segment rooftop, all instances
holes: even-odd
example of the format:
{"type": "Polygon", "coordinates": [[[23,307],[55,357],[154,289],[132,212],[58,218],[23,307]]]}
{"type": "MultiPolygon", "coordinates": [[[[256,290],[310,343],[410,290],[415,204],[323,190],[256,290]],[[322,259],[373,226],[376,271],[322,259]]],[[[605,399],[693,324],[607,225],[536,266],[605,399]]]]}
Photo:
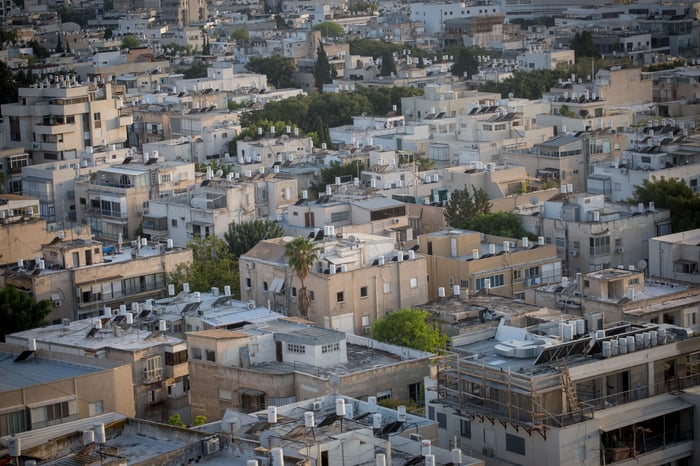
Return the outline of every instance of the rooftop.
{"type": "Polygon", "coordinates": [[[103,368],[86,366],[46,359],[40,356],[36,352],[23,361],[14,362],[18,355],[0,352],[0,371],[3,375],[0,379],[0,392],[48,383],[101,371],[103,368]]]}

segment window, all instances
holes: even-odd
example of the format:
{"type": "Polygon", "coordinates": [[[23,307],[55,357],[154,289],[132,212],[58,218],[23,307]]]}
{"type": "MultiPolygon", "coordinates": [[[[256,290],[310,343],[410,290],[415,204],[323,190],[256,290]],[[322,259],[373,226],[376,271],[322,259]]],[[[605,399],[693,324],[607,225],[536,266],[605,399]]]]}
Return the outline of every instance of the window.
{"type": "Polygon", "coordinates": [[[309,298],[311,302],[315,301],[315,295],[314,291],[310,290],[309,293],[309,298]]]}
{"type": "Polygon", "coordinates": [[[488,288],[493,288],[500,287],[504,286],[504,274],[497,274],[487,277],[477,278],[475,281],[476,290],[479,290],[487,288],[487,279],[488,281],[488,288]]]}
{"type": "Polygon", "coordinates": [[[446,414],[444,413],[437,413],[437,420],[439,428],[447,429],[447,421],[446,414]]]}
{"type": "Polygon", "coordinates": [[[387,400],[391,398],[392,394],[392,392],[390,388],[389,390],[385,390],[377,393],[376,397],[378,402],[383,400],[387,400]]]}
{"type": "MultiPolygon", "coordinates": [[[[202,359],[202,355],[201,350],[202,349],[194,347],[192,348],[191,349],[191,358],[194,360],[200,360],[202,359]]],[[[189,324],[187,329],[191,331],[191,327],[189,324]]]]}
{"type": "Polygon", "coordinates": [[[101,128],[101,116],[100,112],[95,112],[93,115],[94,127],[97,129],[101,128]]]}
{"type": "Polygon", "coordinates": [[[525,438],[506,433],[506,450],[512,452],[523,455],[525,455],[525,438]]]}
{"type": "Polygon", "coordinates": [[[522,271],[520,270],[513,270],[513,281],[514,283],[521,282],[522,280],[522,271]]]}
{"type": "Polygon", "coordinates": [[[651,157],[649,156],[642,156],[641,158],[641,162],[644,163],[651,163],[651,157]]]}
{"type": "Polygon", "coordinates": [[[269,282],[265,281],[263,283],[263,291],[266,292],[268,291],[268,283],[269,282]]]}
{"type": "Polygon", "coordinates": [[[336,293],[336,302],[340,303],[344,302],[344,292],[342,291],[336,293]]]}
{"type": "Polygon", "coordinates": [[[160,355],[156,355],[148,358],[145,360],[144,375],[147,379],[158,378],[162,375],[162,363],[160,355]]]}
{"type": "Polygon", "coordinates": [[[216,362],[216,355],[215,351],[211,350],[206,350],[206,360],[212,362],[216,362]]]}
{"type": "Polygon", "coordinates": [[[7,413],[0,415],[0,435],[4,436],[26,431],[27,430],[26,411],[23,409],[16,411],[7,413]]]}
{"type": "Polygon", "coordinates": [[[305,354],[305,345],[289,343],[287,345],[287,351],[291,353],[304,354],[305,354]]]}
{"type": "Polygon", "coordinates": [[[246,289],[249,290],[252,288],[252,282],[250,277],[246,278],[246,289]]]}
{"type": "Polygon", "coordinates": [[[331,222],[334,223],[346,221],[350,220],[349,219],[349,211],[343,211],[341,212],[332,212],[331,215],[331,222]]]}
{"type": "Polygon", "coordinates": [[[360,288],[360,297],[363,298],[367,298],[368,296],[368,287],[366,286],[364,286],[360,288]]]}
{"type": "Polygon", "coordinates": [[[383,284],[383,287],[384,293],[391,293],[392,289],[391,284],[390,282],[387,282],[383,284]]]}
{"type": "Polygon", "coordinates": [[[297,289],[296,287],[292,287],[291,292],[291,296],[295,298],[297,297],[297,289]]]}
{"type": "Polygon", "coordinates": [[[324,354],[332,352],[340,351],[340,344],[336,342],[337,343],[325,344],[327,345],[322,345],[322,354],[324,354]]]}
{"type": "Polygon", "coordinates": [[[608,236],[589,237],[589,254],[592,256],[604,255],[610,253],[610,237],[608,236]]]}
{"type": "Polygon", "coordinates": [[[418,279],[416,278],[411,278],[410,281],[410,288],[414,289],[418,287],[418,279]]]}
{"type": "Polygon", "coordinates": [[[101,400],[94,402],[88,404],[89,410],[89,416],[93,416],[98,415],[103,413],[103,402],[104,401],[101,400]]]}
{"type": "Polygon", "coordinates": [[[465,438],[471,438],[471,424],[470,420],[464,419],[460,419],[460,435],[465,438]]]}
{"type": "Polygon", "coordinates": [[[173,227],[177,227],[178,225],[178,221],[176,219],[172,219],[171,222],[171,226],[173,227]]]}
{"type": "Polygon", "coordinates": [[[9,119],[10,125],[10,141],[21,141],[21,135],[20,122],[19,117],[12,117],[12,115],[9,119]]]}
{"type": "Polygon", "coordinates": [[[657,225],[657,236],[667,235],[672,233],[671,223],[663,223],[665,224],[661,224],[657,225]]]}
{"type": "Polygon", "coordinates": [[[169,366],[173,366],[179,364],[186,363],[188,359],[186,350],[182,350],[174,353],[170,352],[165,352],[165,365],[169,366]]]}

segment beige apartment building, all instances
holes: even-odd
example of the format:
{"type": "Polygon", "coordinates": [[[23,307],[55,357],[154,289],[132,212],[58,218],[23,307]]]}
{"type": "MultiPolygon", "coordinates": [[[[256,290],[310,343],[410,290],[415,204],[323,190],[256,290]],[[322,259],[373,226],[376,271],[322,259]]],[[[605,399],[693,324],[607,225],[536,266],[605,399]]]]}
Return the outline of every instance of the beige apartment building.
{"type": "MultiPolygon", "coordinates": [[[[39,354],[50,351],[54,354],[71,355],[92,359],[97,363],[118,363],[127,369],[123,375],[125,383],[114,384],[122,391],[121,395],[131,403],[120,412],[159,422],[166,422],[169,416],[178,412],[189,421],[188,395],[189,383],[186,343],[182,339],[167,335],[160,324],[155,328],[141,324],[148,312],[144,310],[124,307],[116,308],[107,308],[100,317],[48,326],[25,331],[6,336],[7,343],[26,346],[30,342],[36,345],[39,354]]],[[[108,387],[103,387],[104,392],[109,393],[108,387]]]]}
{"type": "Polygon", "coordinates": [[[132,369],[126,362],[101,360],[80,355],[54,352],[46,348],[38,348],[36,340],[27,340],[14,344],[6,343],[0,344],[0,369],[4,375],[0,381],[0,437],[81,419],[112,411],[131,416],[135,415],[132,385],[132,369]]]}
{"type": "MultiPolygon", "coordinates": [[[[319,232],[314,243],[319,249],[319,258],[305,279],[305,285],[311,302],[306,318],[324,327],[357,334],[368,333],[371,324],[391,311],[420,305],[428,302],[428,281],[427,258],[410,250],[397,250],[394,238],[357,233],[337,239],[333,227],[326,227],[324,236],[319,232]]],[[[241,299],[254,301],[257,305],[267,305],[272,309],[285,315],[300,315],[297,296],[300,282],[288,265],[288,259],[284,254],[285,244],[294,238],[288,237],[263,240],[240,258],[241,299]]]]}
{"type": "Polygon", "coordinates": [[[40,163],[44,161],[77,159],[80,153],[90,147],[109,147],[121,148],[127,139],[126,130],[127,126],[132,124],[132,116],[124,112],[122,98],[113,97],[111,84],[105,83],[80,84],[71,78],[57,76],[54,81],[45,80],[30,87],[19,89],[19,102],[2,105],[3,122],[2,128],[5,144],[10,147],[21,147],[30,152],[34,163],[40,163]]]}
{"type": "Polygon", "coordinates": [[[162,296],[166,288],[166,275],[181,263],[192,262],[192,251],[188,249],[172,248],[152,243],[129,245],[128,247],[110,246],[103,248],[103,243],[88,239],[59,239],[42,247],[42,256],[34,259],[21,260],[5,269],[2,279],[5,286],[11,285],[31,293],[36,300],[51,300],[53,308],[46,320],[53,321],[64,319],[76,320],[101,315],[105,306],[117,307],[124,304],[162,296]]]}
{"type": "Polygon", "coordinates": [[[478,232],[452,229],[422,235],[418,237],[419,251],[427,255],[429,276],[429,300],[457,295],[467,295],[478,292],[512,298],[523,298],[525,289],[549,283],[558,283],[561,279],[561,261],[557,256],[555,246],[546,245],[541,237],[539,242],[531,242],[526,238],[518,240],[487,235],[478,232]]]}
{"type": "Polygon", "coordinates": [[[421,401],[423,396],[423,378],[430,374],[429,360],[432,354],[378,342],[367,338],[284,319],[280,319],[232,330],[216,329],[187,333],[191,383],[190,397],[193,416],[204,415],[211,419],[221,419],[228,408],[249,412],[338,392],[346,393],[356,397],[376,396],[378,400],[388,399],[421,401]]]}

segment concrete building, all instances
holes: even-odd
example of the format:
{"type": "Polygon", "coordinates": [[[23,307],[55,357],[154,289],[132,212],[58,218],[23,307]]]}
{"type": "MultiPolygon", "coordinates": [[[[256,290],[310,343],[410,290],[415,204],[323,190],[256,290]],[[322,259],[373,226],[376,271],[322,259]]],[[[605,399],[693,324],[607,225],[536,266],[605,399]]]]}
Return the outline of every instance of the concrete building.
{"type": "Polygon", "coordinates": [[[538,465],[544,463],[592,465],[632,462],[636,464],[652,465],[670,461],[689,464],[694,462],[695,407],[698,401],[697,338],[687,328],[657,323],[644,326],[621,322],[603,328],[594,318],[566,322],[552,321],[521,329],[500,324],[495,339],[482,340],[454,348],[452,354],[439,359],[434,391],[429,390],[428,418],[439,421],[439,441],[456,438],[459,446],[491,464],[516,463],[526,465],[538,465]]]}
{"type": "Polygon", "coordinates": [[[54,160],[58,161],[76,159],[81,151],[95,146],[121,148],[126,141],[126,127],[133,123],[132,117],[124,111],[121,99],[113,96],[111,84],[97,83],[81,84],[59,75],[53,83],[46,80],[32,87],[19,89],[19,102],[2,105],[3,123],[2,128],[5,144],[9,147],[20,147],[30,152],[34,163],[54,160]]]}
{"type": "Polygon", "coordinates": [[[233,451],[229,435],[216,435],[201,431],[129,417],[114,411],[17,435],[13,438],[4,436],[0,438],[0,460],[5,461],[16,461],[9,454],[8,448],[13,440],[19,444],[17,461],[24,463],[34,461],[53,466],[66,463],[109,464],[145,464],[154,465],[194,463],[213,466],[231,465],[244,466],[251,455],[243,457],[233,451]]]}
{"type": "Polygon", "coordinates": [[[6,343],[0,344],[2,359],[0,366],[5,375],[0,383],[0,436],[5,439],[10,435],[65,423],[112,411],[135,415],[131,368],[127,362],[99,360],[76,354],[63,354],[38,347],[35,340],[30,341],[24,340],[19,345],[6,343]]]}
{"type": "Polygon", "coordinates": [[[694,230],[650,238],[649,242],[648,271],[650,276],[695,284],[700,283],[700,230],[694,230]]]}
{"type": "Polygon", "coordinates": [[[556,245],[557,254],[562,261],[563,276],[573,277],[578,273],[586,273],[618,266],[636,265],[640,260],[648,257],[649,238],[670,233],[671,223],[670,211],[663,209],[648,209],[644,206],[632,206],[621,204],[610,204],[605,202],[603,195],[582,195],[564,194],[545,202],[541,217],[541,234],[545,239],[545,243],[556,245]]]}
{"type": "Polygon", "coordinates": [[[203,415],[213,419],[221,419],[229,408],[245,412],[255,412],[270,406],[279,406],[337,392],[347,393],[353,396],[375,396],[379,399],[412,400],[417,403],[422,395],[423,380],[430,372],[428,361],[432,354],[381,343],[366,338],[283,319],[229,331],[220,329],[187,333],[187,341],[190,354],[191,400],[193,415],[203,415]]]}
{"type": "MultiPolygon", "coordinates": [[[[308,314],[304,317],[324,327],[359,334],[368,332],[372,322],[391,311],[419,305],[428,301],[427,277],[427,262],[425,257],[402,249],[396,250],[396,239],[357,233],[341,238],[336,237],[334,227],[329,226],[317,234],[314,244],[320,249],[318,261],[310,271],[305,280],[307,295],[310,299],[308,314]]],[[[300,282],[289,266],[287,258],[284,254],[285,245],[292,237],[285,237],[268,240],[263,240],[240,258],[241,298],[251,300],[260,305],[268,304],[273,310],[289,315],[299,315],[298,290],[300,282]]]]}
{"type": "Polygon", "coordinates": [[[49,351],[53,353],[89,357],[97,361],[113,361],[127,365],[129,372],[126,385],[121,385],[121,389],[132,395],[128,397],[133,403],[127,410],[117,412],[133,413],[140,418],[166,423],[170,415],[179,412],[186,420],[190,420],[188,406],[189,379],[187,346],[184,340],[170,335],[156,327],[142,326],[139,311],[127,312],[124,305],[118,310],[107,307],[101,316],[91,319],[63,323],[25,331],[6,336],[7,343],[25,346],[31,341],[35,342],[38,352],[49,351]]]}
{"type": "Polygon", "coordinates": [[[465,3],[424,3],[412,3],[410,6],[410,17],[411,21],[420,21],[424,23],[425,33],[430,34],[442,33],[445,29],[444,20],[451,19],[462,17],[487,17],[501,14],[501,7],[494,3],[479,4],[465,3]]]}
{"type": "Polygon", "coordinates": [[[516,240],[486,235],[476,232],[454,229],[425,234],[418,237],[419,251],[427,255],[429,279],[429,296],[430,300],[463,295],[467,297],[474,293],[490,294],[513,298],[523,298],[525,289],[547,283],[558,283],[561,279],[561,260],[557,257],[555,246],[544,244],[544,238],[538,243],[530,244],[527,238],[516,240]]]}
{"type": "Polygon", "coordinates": [[[192,251],[165,247],[158,244],[144,242],[127,247],[117,246],[106,247],[100,242],[88,239],[59,238],[42,247],[42,255],[32,260],[24,259],[5,269],[2,278],[4,286],[11,285],[30,293],[35,300],[51,299],[53,308],[46,320],[81,319],[101,315],[105,306],[117,307],[123,304],[161,296],[166,289],[165,276],[181,263],[189,263],[192,259],[192,251]]]}
{"type": "MultiPolygon", "coordinates": [[[[444,112],[447,117],[454,117],[458,115],[465,115],[468,113],[470,104],[487,100],[494,101],[502,99],[500,93],[486,93],[477,91],[459,90],[453,89],[452,86],[431,84],[426,86],[422,96],[406,97],[402,98],[401,105],[403,115],[407,122],[414,121],[420,121],[425,115],[432,114],[437,115],[438,112],[444,112]]],[[[432,5],[429,7],[436,11],[436,6],[432,5]]]]}
{"type": "Polygon", "coordinates": [[[11,193],[20,194],[22,191],[22,168],[30,164],[30,154],[22,147],[18,147],[12,149],[0,150],[0,164],[2,164],[2,173],[3,177],[2,184],[3,182],[2,191],[5,193],[11,193]]]}
{"type": "Polygon", "coordinates": [[[114,242],[124,239],[135,238],[136,230],[141,226],[142,218],[147,210],[149,200],[158,199],[163,196],[172,196],[186,191],[187,187],[195,181],[194,164],[190,162],[164,162],[159,160],[158,156],[151,157],[144,153],[143,163],[124,163],[120,165],[101,168],[90,174],[80,178],[75,184],[75,196],[77,200],[76,217],[77,222],[89,224],[96,238],[114,242]]]}
{"type": "Polygon", "coordinates": [[[313,400],[295,402],[244,416],[231,417],[220,424],[222,430],[234,421],[240,421],[241,425],[234,434],[239,439],[245,451],[263,448],[270,448],[287,461],[309,461],[310,465],[355,466],[378,461],[393,466],[399,466],[411,461],[434,461],[436,465],[457,464],[475,466],[485,464],[481,460],[463,455],[461,451],[450,450],[436,444],[436,423],[414,414],[403,411],[406,406],[395,409],[378,406],[376,397],[370,396],[366,402],[343,394],[316,396],[313,400]],[[256,421],[261,418],[269,421],[269,430],[256,429],[256,421]]]}
{"type": "Polygon", "coordinates": [[[158,239],[172,239],[175,245],[183,247],[196,236],[205,237],[211,235],[222,237],[231,223],[239,223],[259,218],[277,219],[286,209],[298,200],[297,179],[273,173],[266,173],[262,168],[260,173],[254,174],[247,172],[243,178],[237,173],[228,173],[225,179],[215,179],[210,172],[200,186],[192,186],[185,194],[165,197],[157,200],[150,201],[148,211],[143,218],[144,233],[158,239]]]}

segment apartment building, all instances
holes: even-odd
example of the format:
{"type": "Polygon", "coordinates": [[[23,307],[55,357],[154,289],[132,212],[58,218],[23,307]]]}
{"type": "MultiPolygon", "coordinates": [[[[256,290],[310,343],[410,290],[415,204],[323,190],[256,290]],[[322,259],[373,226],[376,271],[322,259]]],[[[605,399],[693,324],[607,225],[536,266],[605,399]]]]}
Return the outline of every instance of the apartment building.
{"type": "Polygon", "coordinates": [[[136,231],[141,225],[143,217],[148,208],[149,200],[186,192],[189,185],[195,182],[194,164],[189,162],[161,162],[157,153],[150,156],[146,153],[141,163],[136,162],[132,163],[130,158],[120,165],[103,167],[77,180],[75,185],[76,211],[76,222],[89,224],[96,238],[113,242],[123,239],[135,238],[136,231]]]}
{"type": "Polygon", "coordinates": [[[128,385],[119,385],[125,393],[121,395],[132,402],[128,409],[118,412],[133,413],[138,417],[165,423],[176,411],[189,420],[188,403],[189,380],[187,347],[184,340],[167,334],[162,329],[163,325],[153,327],[141,324],[141,314],[145,312],[132,307],[133,312],[127,312],[127,306],[123,305],[118,308],[105,307],[102,314],[94,318],[48,326],[20,332],[6,336],[6,343],[25,346],[33,341],[38,351],[92,358],[96,361],[111,361],[125,364],[128,369],[128,385]]]}
{"type": "Polygon", "coordinates": [[[3,122],[2,127],[4,141],[8,147],[21,148],[31,153],[33,163],[56,160],[69,160],[78,158],[80,152],[90,147],[110,147],[121,148],[126,140],[126,127],[133,123],[132,116],[124,111],[121,99],[113,96],[111,84],[105,83],[80,84],[72,78],[59,75],[52,81],[45,80],[28,88],[18,88],[19,102],[2,105],[3,122]]]}
{"type": "Polygon", "coordinates": [[[259,139],[250,141],[237,141],[237,153],[231,155],[236,157],[236,161],[242,173],[248,170],[258,170],[260,166],[270,170],[275,165],[281,165],[286,162],[310,161],[313,147],[313,140],[309,137],[299,137],[297,127],[292,131],[291,126],[287,126],[285,133],[280,135],[275,135],[275,130],[273,125],[268,134],[262,135],[262,127],[258,131],[258,137],[263,136],[259,139]]]}
{"type": "Polygon", "coordinates": [[[523,298],[525,289],[542,285],[546,283],[558,283],[562,279],[561,261],[557,256],[554,245],[546,245],[541,237],[539,242],[531,244],[527,238],[517,240],[487,235],[472,231],[452,229],[419,235],[418,239],[419,251],[427,255],[429,279],[429,300],[452,296],[469,295],[475,293],[490,294],[512,298],[523,298]]]}
{"type": "Polygon", "coordinates": [[[423,380],[430,372],[428,361],[431,354],[406,348],[402,348],[334,330],[281,319],[233,330],[216,329],[187,333],[191,382],[190,397],[193,415],[204,415],[212,419],[221,419],[228,408],[250,413],[272,406],[279,406],[340,391],[353,396],[375,396],[379,399],[409,400],[418,401],[422,395],[423,380]]]}
{"type": "MultiPolygon", "coordinates": [[[[438,112],[444,112],[446,116],[453,117],[460,115],[466,115],[470,107],[474,102],[491,101],[495,101],[501,99],[500,93],[489,93],[474,91],[453,89],[451,85],[445,85],[430,84],[425,87],[423,96],[405,97],[401,99],[401,106],[403,115],[407,122],[414,121],[419,121],[427,115],[432,114],[437,115],[438,112]]],[[[430,8],[436,9],[434,5],[430,8]]]]}
{"type": "Polygon", "coordinates": [[[648,272],[650,276],[677,281],[696,284],[700,283],[700,229],[649,238],[648,272]]]}
{"type": "Polygon", "coordinates": [[[53,308],[46,320],[83,319],[100,315],[103,311],[104,306],[116,307],[122,304],[161,296],[166,289],[165,276],[179,264],[192,262],[192,250],[164,246],[144,241],[129,243],[128,248],[121,245],[104,247],[102,243],[92,239],[58,238],[42,247],[42,255],[33,259],[21,259],[15,264],[5,269],[3,276],[4,286],[11,285],[31,293],[35,300],[51,299],[53,308]]]}
{"type": "Polygon", "coordinates": [[[556,246],[558,255],[562,261],[562,269],[565,276],[573,277],[577,273],[584,273],[619,266],[636,265],[639,261],[648,257],[649,238],[670,233],[671,225],[670,211],[663,209],[657,209],[653,206],[618,204],[606,203],[603,195],[569,194],[561,194],[545,202],[541,215],[540,235],[545,238],[545,244],[552,244],[556,246]]]}
{"type": "Polygon", "coordinates": [[[134,415],[135,411],[132,387],[132,371],[128,362],[90,358],[79,354],[54,352],[40,346],[35,339],[23,339],[12,343],[0,343],[0,367],[5,375],[0,383],[0,435],[3,439],[3,445],[7,447],[6,438],[11,435],[66,423],[111,411],[134,415]]]}
{"type": "Polygon", "coordinates": [[[205,237],[211,235],[222,237],[231,223],[239,223],[259,218],[270,218],[275,219],[283,213],[287,207],[294,204],[298,200],[297,179],[273,173],[266,173],[263,168],[261,172],[254,175],[248,171],[242,178],[239,173],[228,173],[224,179],[214,177],[211,171],[199,186],[193,186],[184,194],[165,197],[149,202],[148,212],[144,214],[143,221],[144,232],[153,238],[173,240],[174,244],[183,247],[196,236],[205,237]]]}
{"type": "Polygon", "coordinates": [[[694,409],[698,400],[698,337],[683,327],[663,324],[640,325],[620,322],[602,328],[597,319],[585,318],[567,322],[551,321],[524,328],[511,327],[500,322],[495,339],[482,340],[453,348],[453,354],[439,358],[434,390],[428,390],[428,418],[438,420],[440,442],[455,438],[459,447],[492,464],[516,463],[526,465],[547,463],[589,465],[627,463],[651,465],[669,462],[673,464],[693,464],[696,446],[694,409]]]}
{"type": "MultiPolygon", "coordinates": [[[[310,300],[308,314],[303,317],[325,327],[358,334],[367,333],[373,321],[384,316],[388,312],[422,304],[428,301],[427,272],[427,262],[425,257],[410,250],[397,250],[395,238],[356,233],[337,238],[334,227],[328,226],[316,234],[314,243],[319,249],[319,260],[310,271],[304,282],[310,300]]],[[[285,237],[268,240],[263,240],[240,258],[241,299],[247,299],[286,315],[300,315],[297,299],[300,282],[289,266],[287,258],[284,254],[285,246],[292,237],[285,237]]]]}

